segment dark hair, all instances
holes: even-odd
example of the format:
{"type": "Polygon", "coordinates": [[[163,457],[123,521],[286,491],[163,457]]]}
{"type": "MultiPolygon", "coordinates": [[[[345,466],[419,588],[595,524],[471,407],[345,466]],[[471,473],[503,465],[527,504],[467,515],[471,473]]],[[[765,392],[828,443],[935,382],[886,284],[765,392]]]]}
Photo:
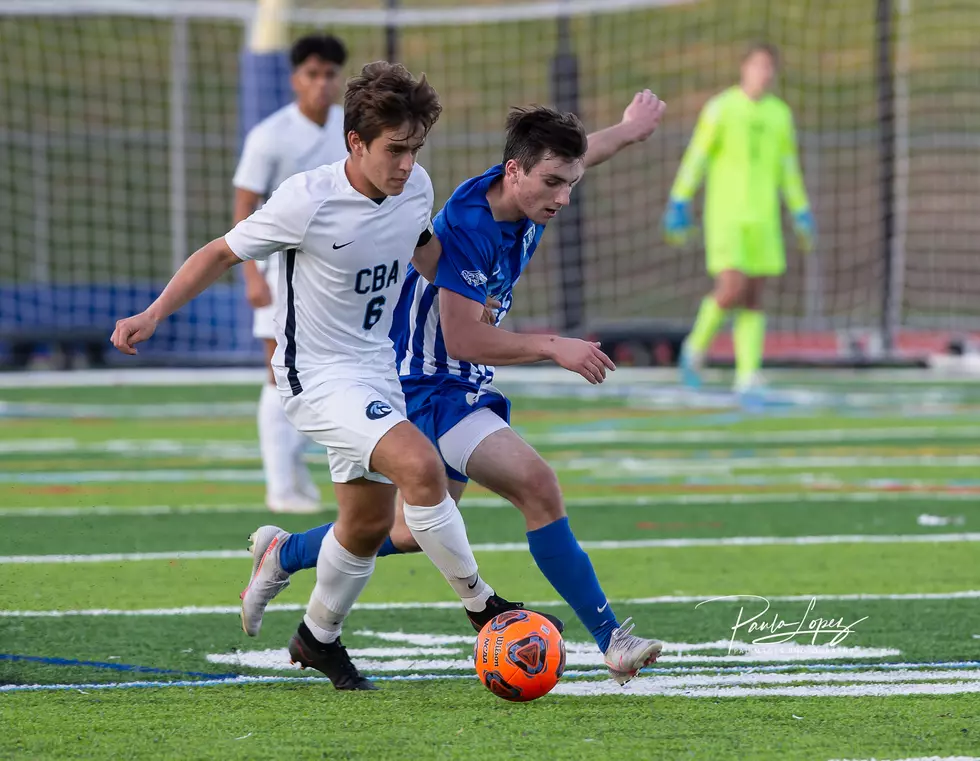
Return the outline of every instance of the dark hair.
{"type": "Polygon", "coordinates": [[[403,65],[380,61],[365,65],[359,74],[348,80],[344,101],[344,127],[345,137],[352,131],[357,133],[364,142],[369,144],[386,129],[396,128],[407,122],[416,130],[420,127],[426,135],[438,119],[442,111],[438,93],[428,82],[424,74],[417,80],[403,65]]]}
{"type": "Polygon", "coordinates": [[[746,49],[742,58],[743,63],[756,53],[763,53],[767,54],[775,67],[778,67],[780,62],[780,56],[778,48],[773,44],[762,41],[757,41],[750,44],[746,49]]]}
{"type": "Polygon", "coordinates": [[[295,41],[291,48],[289,57],[291,66],[294,70],[300,66],[310,58],[315,57],[327,62],[343,66],[347,59],[347,51],[343,43],[336,37],[328,35],[311,34],[303,37],[295,41]]]}
{"type": "Polygon", "coordinates": [[[581,159],[586,153],[588,146],[587,132],[579,118],[574,113],[560,112],[550,108],[537,106],[529,109],[513,108],[509,114],[506,123],[506,140],[503,157],[504,164],[512,159],[517,161],[523,171],[528,172],[542,159],[552,156],[571,160],[581,159]]]}

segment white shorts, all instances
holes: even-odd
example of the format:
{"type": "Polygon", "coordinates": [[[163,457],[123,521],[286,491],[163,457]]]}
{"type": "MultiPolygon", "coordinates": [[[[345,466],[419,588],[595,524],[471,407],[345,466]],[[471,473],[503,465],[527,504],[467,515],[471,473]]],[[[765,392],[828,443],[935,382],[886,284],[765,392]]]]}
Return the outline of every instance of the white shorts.
{"type": "Polygon", "coordinates": [[[296,396],[282,398],[286,416],[295,428],[326,448],[333,482],[344,483],[360,478],[382,483],[391,483],[386,477],[370,471],[370,457],[380,439],[398,423],[407,420],[404,396],[396,377],[359,380],[341,380],[329,381],[305,390],[296,396]]]}
{"type": "Polygon", "coordinates": [[[482,441],[494,432],[511,427],[497,413],[487,407],[483,407],[468,415],[438,439],[438,448],[446,464],[463,475],[469,476],[466,467],[473,452],[482,441]]]}
{"type": "Polygon", "coordinates": [[[278,285],[278,274],[280,254],[273,254],[264,262],[257,262],[258,267],[265,266],[264,275],[272,296],[272,303],[265,307],[260,307],[253,310],[253,337],[260,339],[276,339],[276,328],[274,320],[276,309],[275,301],[278,285]]]}

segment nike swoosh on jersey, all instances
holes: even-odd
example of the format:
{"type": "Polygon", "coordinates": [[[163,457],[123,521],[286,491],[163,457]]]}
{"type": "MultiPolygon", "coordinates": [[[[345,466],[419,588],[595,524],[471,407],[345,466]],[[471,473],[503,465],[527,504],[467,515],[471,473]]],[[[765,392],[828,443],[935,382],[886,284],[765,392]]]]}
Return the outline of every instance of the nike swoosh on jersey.
{"type": "Polygon", "coordinates": [[[335,250],[341,249],[352,244],[355,241],[351,241],[349,242],[341,245],[337,245],[335,242],[331,247],[335,250]]]}

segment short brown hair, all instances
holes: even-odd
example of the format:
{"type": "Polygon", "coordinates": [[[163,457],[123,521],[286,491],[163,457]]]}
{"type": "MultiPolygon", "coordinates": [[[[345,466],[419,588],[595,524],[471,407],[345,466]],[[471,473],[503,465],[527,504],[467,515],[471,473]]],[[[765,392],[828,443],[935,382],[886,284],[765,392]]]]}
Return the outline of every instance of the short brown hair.
{"type": "Polygon", "coordinates": [[[380,61],[365,65],[359,74],[348,81],[344,102],[344,123],[345,141],[351,149],[346,137],[352,131],[357,133],[365,143],[369,144],[385,130],[399,127],[407,122],[415,129],[421,128],[426,135],[438,119],[442,111],[438,93],[428,82],[424,74],[417,80],[403,65],[380,61]]]}
{"type": "Polygon", "coordinates": [[[752,43],[746,48],[742,58],[743,63],[749,59],[753,55],[760,52],[767,54],[770,58],[774,66],[778,68],[780,61],[779,49],[776,45],[763,41],[757,41],[752,43]]]}
{"type": "Polygon", "coordinates": [[[530,109],[513,108],[508,116],[506,124],[506,138],[503,161],[516,160],[523,171],[528,172],[542,159],[553,156],[574,161],[584,157],[588,147],[587,133],[583,124],[575,114],[538,106],[530,109]]]}

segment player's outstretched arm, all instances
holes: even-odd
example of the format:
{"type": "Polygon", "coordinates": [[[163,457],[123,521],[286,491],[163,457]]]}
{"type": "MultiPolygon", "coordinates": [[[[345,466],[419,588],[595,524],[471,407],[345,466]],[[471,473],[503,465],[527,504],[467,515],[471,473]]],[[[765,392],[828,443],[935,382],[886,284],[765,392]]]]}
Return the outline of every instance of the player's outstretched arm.
{"type": "Polygon", "coordinates": [[[645,140],[655,131],[661,120],[667,105],[648,89],[637,93],[625,110],[620,123],[588,135],[588,147],[585,159],[587,167],[595,166],[606,161],[628,146],[645,140]]]}
{"type": "Polygon", "coordinates": [[[439,292],[441,324],[447,353],[456,360],[489,365],[509,365],[528,364],[548,359],[571,371],[576,372],[594,384],[600,383],[605,379],[607,370],[615,370],[615,365],[599,348],[599,344],[572,338],[535,335],[519,335],[487,324],[483,321],[484,305],[467,297],[442,287],[439,292]]]}
{"type": "Polygon", "coordinates": [[[231,251],[223,237],[209,242],[187,259],[157,299],[142,313],[118,321],[110,340],[121,353],[132,355],[138,353],[134,345],[150,338],[160,322],[205,290],[233,266],[242,261],[231,251]]]}

